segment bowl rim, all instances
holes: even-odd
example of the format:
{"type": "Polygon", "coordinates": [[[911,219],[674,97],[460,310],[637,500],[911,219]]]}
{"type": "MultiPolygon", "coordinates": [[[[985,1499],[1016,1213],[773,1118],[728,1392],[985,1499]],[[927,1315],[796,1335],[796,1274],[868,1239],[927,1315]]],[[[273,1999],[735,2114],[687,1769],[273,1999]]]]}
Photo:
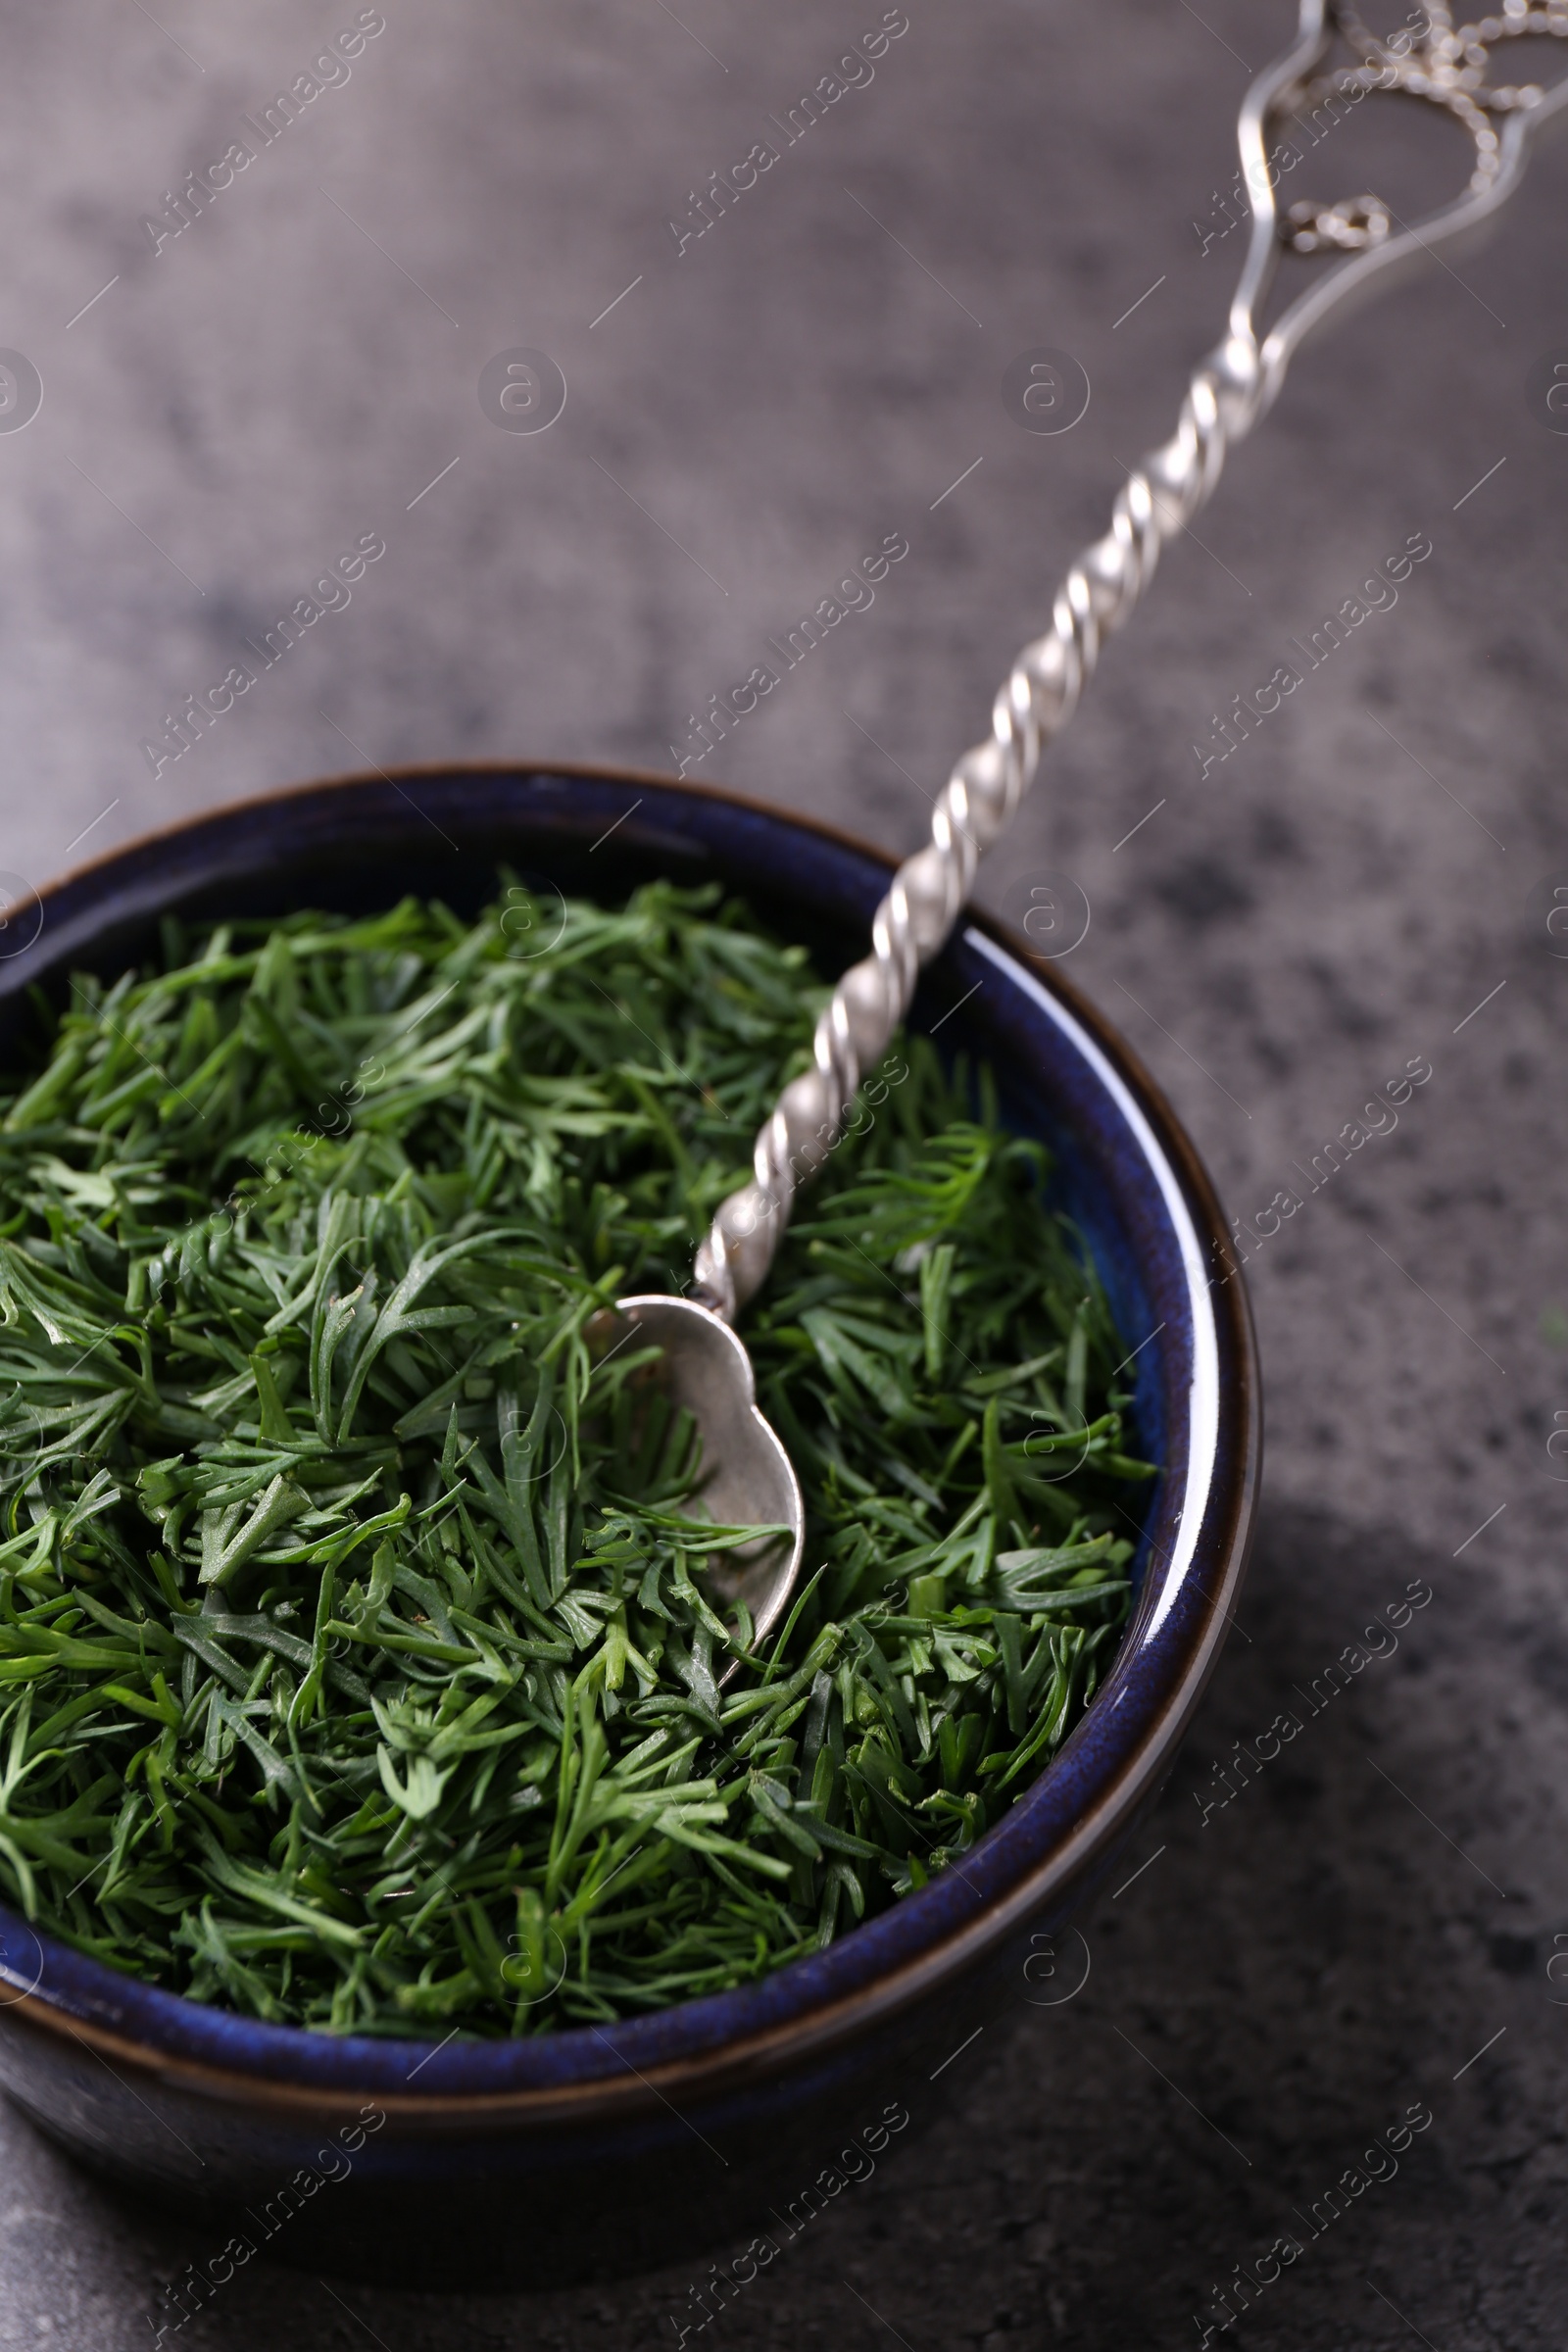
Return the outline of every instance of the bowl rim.
{"type": "MultiPolygon", "coordinates": [[[[1090,1051],[1102,1088],[1110,1074],[1168,1166],[1197,1236],[1225,1252],[1232,1270],[1205,1292],[1231,1383],[1217,1397],[1216,1439],[1202,1511],[1195,1514],[1188,1584],[1201,1611],[1175,1680],[1151,1703],[1131,1751],[1097,1771],[1095,1795],[1046,1852],[898,1964],[751,2031],[634,2065],[616,2045],[632,2029],[699,2010],[711,1995],[614,2021],[606,2031],[569,2027],[521,2042],[500,2037],[463,2044],[468,2058],[599,2039],[607,2065],[569,2080],[476,2090],[436,2085],[401,2093],[337,2067],[329,2080],[311,2077],[312,2051],[394,2051],[421,2063],[448,2045],[269,2024],[108,1967],[0,1905],[0,1981],[19,1988],[0,1998],[0,2024],[23,2027],[202,2096],[268,2110],[332,2116],[356,2107],[369,2087],[389,2118],[579,2125],[651,2109],[675,2084],[685,2097],[713,2097],[811,2064],[928,1999],[1053,1904],[1156,1791],[1217,1660],[1250,1552],[1261,1474],[1262,1419],[1256,1343],[1245,1277],[1230,1250],[1230,1226],[1206,1170],[1181,1120],[1129,1043],[1054,960],[1048,970],[1013,929],[982,909],[966,906],[952,937],[980,950],[1090,1051]],[[19,1929],[33,1938],[45,1967],[54,1961],[111,2005],[117,1989],[138,2010],[136,2036],[67,2001],[26,1987],[3,1947],[19,1929]],[[169,2020],[211,2020],[211,2034],[242,2028],[260,2046],[255,2064],[168,2047],[152,2030],[166,2003],[169,2020]],[[1215,1559],[1206,1590],[1192,1585],[1200,1549],[1215,1559]]],[[[349,771],[247,795],[135,836],[34,888],[43,934],[52,905],[155,859],[160,852],[342,793],[478,780],[561,779],[656,794],[671,812],[681,800],[710,803],[801,834],[891,877],[900,858],[836,824],[703,780],[610,762],[460,760],[349,771]]],[[[1055,1761],[1096,1722],[1132,1645],[1124,1640],[1112,1668],[1055,1761]]],[[[779,1984],[818,1956],[808,1955],[737,1991],[779,1984]]],[[[918,1892],[881,1916],[906,1915],[918,1892]]],[[[994,1836],[1010,1817],[1004,1812],[976,1844],[994,1836]]]]}

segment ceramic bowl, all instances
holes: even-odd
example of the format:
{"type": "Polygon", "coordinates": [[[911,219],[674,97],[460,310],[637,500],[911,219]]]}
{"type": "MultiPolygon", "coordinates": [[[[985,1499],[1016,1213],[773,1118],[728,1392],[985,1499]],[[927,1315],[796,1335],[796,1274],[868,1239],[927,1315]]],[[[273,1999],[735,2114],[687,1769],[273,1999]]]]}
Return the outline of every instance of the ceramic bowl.
{"type": "MultiPolygon", "coordinates": [[[[1163,1469],[1145,1511],[1134,1614],[1107,1680],[1053,1765],[953,1870],[815,1955],[746,1987],[613,2025],[511,2041],[347,2038],[262,2023],[131,1981],[0,1911],[0,2082],[46,2132],[97,2169],[201,2223],[213,2245],[186,2292],[192,2306],[259,2251],[340,2273],[424,2283],[560,2283],[665,2263],[760,2232],[746,2272],[843,2187],[851,2146],[887,2149],[924,2124],[985,2055],[982,2033],[1023,2002],[1065,1998],[1086,1963],[1066,1923],[1106,1875],[1159,1789],[1218,1651],[1244,1570],[1260,1458],[1259,1399],[1249,1313],[1213,1191],[1174,1114],[1124,1044],[1062,974],[986,917],[971,914],[922,980],[910,1022],[995,1068],[1008,1123],[1051,1147],[1055,1198],[1078,1220],[1137,1361],[1137,1443],[1163,1469]]],[[[367,911],[417,891],[473,912],[494,890],[497,868],[611,901],[653,874],[723,881],[779,932],[807,943],[825,977],[861,953],[890,861],[841,833],[735,797],[639,773],[478,767],[343,779],[238,805],[120,850],[15,909],[0,969],[0,1055],[23,1050],[32,985],[63,992],[74,969],[115,974],[155,942],[159,917],[277,913],[312,904],[367,911]]]]}

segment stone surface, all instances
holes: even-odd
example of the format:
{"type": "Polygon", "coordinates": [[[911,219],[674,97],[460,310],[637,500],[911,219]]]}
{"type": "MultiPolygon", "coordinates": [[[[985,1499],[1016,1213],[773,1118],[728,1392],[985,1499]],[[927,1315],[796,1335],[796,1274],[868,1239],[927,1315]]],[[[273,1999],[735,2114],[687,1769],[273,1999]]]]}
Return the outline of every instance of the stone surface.
{"type": "MultiPolygon", "coordinates": [[[[1250,1266],[1271,1407],[1265,1534],[1234,1641],[1148,1841],[1157,1860],[1084,1925],[1094,1969],[1076,2000],[1020,2013],[956,2067],[951,2109],[786,2254],[725,2318],[735,2345],[1177,2345],[1233,2267],[1293,2228],[1306,2248],[1236,2334],[1289,2352],[1406,2344],[1527,2352],[1561,2343],[1564,2035],[1545,1969],[1568,1920],[1561,1866],[1568,1682],[1554,1416],[1568,1412],[1559,1068],[1568,986],[1531,894],[1568,872],[1562,799],[1567,445],[1529,405],[1532,369],[1568,346],[1562,269],[1568,167],[1548,149],[1494,244],[1382,296],[1298,368],[1102,674],[981,891],[1017,913],[1043,871],[1066,870],[1094,907],[1072,968],[1162,1078],[1241,1216],[1294,1186],[1305,1204],[1250,1266]],[[1251,742],[1201,779],[1194,742],[1412,533],[1433,554],[1251,742]],[[1416,1056],[1434,1071],[1388,1133],[1314,1195],[1295,1171],[1416,1056]],[[1313,2239],[1301,2214],[1414,2101],[1435,2119],[1383,2182],[1313,2239]],[[1295,1697],[1413,1579],[1436,1597],[1319,1717],[1295,1697]],[[1294,1705],[1304,1731],[1252,1787],[1203,1819],[1213,1763],[1294,1705]]],[[[0,331],[43,375],[42,414],[0,447],[0,689],[7,741],[0,865],[29,880],[218,801],[333,769],[471,755],[673,764],[707,697],[736,681],[886,533],[907,534],[910,556],[697,771],[912,848],[951,757],[981,730],[996,683],[1138,451],[1166,432],[1186,368],[1220,327],[1241,236],[1219,236],[1240,89],[1293,22],[1288,0],[1105,0],[1096,9],[908,0],[909,31],[716,227],[678,256],[668,224],[881,11],[587,0],[386,7],[387,29],[190,229],[155,254],[141,220],[356,13],[236,3],[4,5],[7,284],[0,331]],[[183,696],[213,685],[362,533],[387,553],[193,750],[155,776],[140,747],[183,696]],[[1054,438],[1018,430],[1000,395],[1007,364],[1041,345],[1070,352],[1094,387],[1081,423],[1054,438]],[[569,397],[547,433],[498,431],[476,397],[484,364],[519,347],[552,355],[569,397]]],[[[0,2116],[0,2343],[121,2352],[200,2239],[125,2217],[9,2112],[0,2116]]],[[[672,2344],[694,2273],[547,2299],[436,2300],[332,2285],[256,2265],[185,2334],[194,2344],[424,2347],[672,2344]]],[[[1358,122],[1302,172],[1322,195],[1419,185],[1428,164],[1406,108],[1392,168],[1358,122]]]]}

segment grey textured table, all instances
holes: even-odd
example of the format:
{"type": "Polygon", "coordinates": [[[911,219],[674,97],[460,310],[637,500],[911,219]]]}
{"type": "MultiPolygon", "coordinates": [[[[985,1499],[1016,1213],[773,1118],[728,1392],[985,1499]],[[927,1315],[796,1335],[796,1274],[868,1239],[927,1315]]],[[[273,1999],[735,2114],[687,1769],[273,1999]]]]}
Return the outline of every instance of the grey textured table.
{"type": "MultiPolygon", "coordinates": [[[[1071,967],[1163,1079],[1240,1215],[1293,1187],[1305,1203],[1250,1266],[1271,1406],[1265,1528],[1236,1635],[1130,1885],[1084,1923],[1094,1970],[1078,1997],[990,2032],[954,2069],[952,2113],[816,2222],[725,2316],[733,2344],[1142,2346],[1190,2342],[1213,2288],[1289,2230],[1305,2248],[1235,2333],[1259,2347],[1560,2346],[1566,2036],[1546,1968],[1568,1916],[1562,1860],[1568,1678],[1553,1419],[1568,1407],[1559,1098],[1568,985],[1531,893],[1568,869],[1562,526],[1568,449],[1526,396],[1533,366],[1568,340],[1563,272],[1568,163],[1548,151],[1494,244],[1382,298],[1299,370],[1102,675],[981,892],[1016,908],[1045,868],[1075,876],[1094,914],[1071,967]],[[1200,774],[1213,716],[1415,534],[1433,554],[1238,754],[1200,774]],[[1382,1081],[1425,1055],[1431,1081],[1316,1194],[1297,1175],[1382,1081]],[[1295,1697],[1412,1582],[1435,1596],[1331,1704],[1295,1697]],[[1341,2219],[1309,2235],[1321,2193],[1413,2104],[1433,2121],[1341,2219]],[[1211,1768],[1288,1707],[1302,1736],[1222,1810],[1211,1768]]],[[[995,681],[1220,322],[1241,237],[1221,237],[1236,99],[1293,21],[1288,0],[908,3],[909,30],[708,233],[676,250],[694,190],[745,153],[882,10],[622,0],[386,2],[386,30],[177,238],[144,224],[358,10],[136,0],[8,1],[4,21],[5,343],[40,369],[43,412],[0,446],[4,867],[27,879],[224,799],[333,769],[475,754],[674,764],[700,712],[886,533],[906,534],[909,557],[695,770],[910,848],[950,758],[981,729],[995,681]],[[157,752],[182,698],[214,684],[361,534],[385,538],[386,556],[177,760],[157,752]],[[1094,384],[1088,415],[1056,438],[1018,430],[998,388],[1008,361],[1041,344],[1070,351],[1094,384]],[[475,398],[483,365],[517,346],[552,354],[570,386],[564,416],[541,435],[497,431],[475,398]]],[[[129,2217],[9,2112],[0,2114],[0,2345],[144,2346],[158,2292],[205,2241],[129,2217]]],[[[674,2344],[696,2271],[543,2300],[416,2298],[256,2266],[183,2332],[198,2346],[674,2344]]],[[[1363,184],[1359,123],[1311,168],[1326,196],[1363,184]]]]}

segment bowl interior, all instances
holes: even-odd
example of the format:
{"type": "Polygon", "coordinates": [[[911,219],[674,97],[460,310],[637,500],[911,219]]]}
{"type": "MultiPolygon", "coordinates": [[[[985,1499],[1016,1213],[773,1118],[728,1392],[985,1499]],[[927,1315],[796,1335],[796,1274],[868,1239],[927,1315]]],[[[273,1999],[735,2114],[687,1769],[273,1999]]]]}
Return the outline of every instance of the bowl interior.
{"type": "MultiPolygon", "coordinates": [[[[935,1034],[943,1051],[992,1064],[1007,1123],[1051,1148],[1053,1199],[1077,1222],[1134,1360],[1136,1443],[1161,1466],[1137,1532],[1137,1601],[1121,1649],[1088,1714],[1046,1773],[952,1872],[817,1954],[751,1986],[620,2024],[611,2035],[572,2030],[522,2042],[453,2042],[418,2064],[420,2095],[566,2084],[699,2055],[757,2033],[773,2033],[971,1936],[982,1917],[1039,1904],[1108,1841],[1173,1747],[1217,1642],[1216,1606],[1238,1572],[1257,1452],[1250,1335],[1239,1284],[1223,1281],[1224,1222],[1186,1138],[1127,1052],[1052,968],[980,919],[969,919],[922,977],[909,1025],[935,1034]]],[[[26,1054],[39,1026],[32,989],[60,999],[76,969],[112,976],[156,948],[161,921],[277,914],[310,906],[362,913],[416,892],[473,914],[507,869],[536,889],[615,901],[657,873],[690,884],[717,878],[743,896],[760,920],[807,947],[824,978],[865,951],[869,915],[887,884],[888,863],[857,843],[750,804],[650,777],[483,769],[339,782],[238,807],[119,852],[43,894],[35,937],[0,964],[0,1063],[26,1054]]],[[[0,1907],[0,1978],[113,2032],[211,2064],[298,2082],[401,2087],[423,2047],[264,2025],[132,1981],[75,1953],[0,1907]]]]}

